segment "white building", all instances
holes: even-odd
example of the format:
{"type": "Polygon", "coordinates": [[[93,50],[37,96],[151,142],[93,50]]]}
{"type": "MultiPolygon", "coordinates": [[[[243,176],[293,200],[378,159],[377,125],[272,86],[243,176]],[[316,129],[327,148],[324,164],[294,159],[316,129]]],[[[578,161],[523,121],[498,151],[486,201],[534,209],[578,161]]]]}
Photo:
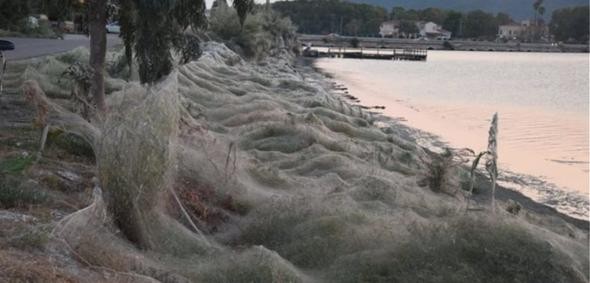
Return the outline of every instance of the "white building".
{"type": "Polygon", "coordinates": [[[525,33],[527,29],[527,25],[519,25],[514,24],[510,25],[500,25],[499,28],[498,33],[498,37],[505,39],[510,39],[521,38],[525,33]]]}
{"type": "Polygon", "coordinates": [[[442,40],[449,40],[453,34],[449,31],[445,30],[439,25],[433,22],[418,22],[417,25],[419,32],[420,37],[425,38],[437,39],[442,40]]]}
{"type": "Polygon", "coordinates": [[[392,20],[394,21],[387,21],[382,23],[380,27],[380,31],[379,33],[383,39],[385,37],[395,38],[399,37],[399,30],[400,22],[396,20],[392,20]]]}
{"type": "Polygon", "coordinates": [[[380,27],[380,33],[381,37],[389,37],[396,38],[400,37],[409,38],[419,38],[417,37],[436,39],[445,40],[449,40],[453,34],[449,31],[446,31],[440,26],[433,22],[414,22],[419,32],[415,34],[403,34],[400,30],[400,21],[394,20],[392,21],[387,21],[382,23],[380,27]]]}

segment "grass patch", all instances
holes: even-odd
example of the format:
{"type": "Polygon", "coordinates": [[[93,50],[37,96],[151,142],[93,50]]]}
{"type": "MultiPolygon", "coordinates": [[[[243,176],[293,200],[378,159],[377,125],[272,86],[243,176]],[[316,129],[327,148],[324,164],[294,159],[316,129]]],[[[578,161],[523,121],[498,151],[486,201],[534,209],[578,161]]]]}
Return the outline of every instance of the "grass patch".
{"type": "Polygon", "coordinates": [[[297,199],[295,200],[282,200],[259,208],[251,213],[252,220],[242,231],[237,245],[261,245],[274,251],[297,267],[308,268],[325,268],[340,256],[360,250],[365,246],[366,242],[357,239],[359,235],[355,227],[362,226],[366,221],[365,215],[354,213],[338,213],[334,211],[325,211],[317,204],[311,204],[309,199],[297,199]]]}
{"type": "Polygon", "coordinates": [[[48,144],[56,146],[64,150],[68,153],[77,156],[85,157],[94,160],[95,158],[94,154],[94,150],[90,144],[86,141],[77,135],[70,133],[57,131],[48,136],[48,144]]]}
{"type": "Polygon", "coordinates": [[[34,227],[32,228],[25,228],[15,237],[8,242],[13,247],[23,250],[43,250],[50,238],[49,231],[43,228],[34,227]]]}
{"type": "Polygon", "coordinates": [[[34,158],[31,154],[27,156],[21,156],[11,157],[6,159],[0,160],[0,174],[20,174],[31,165],[33,164],[34,158]]]}
{"type": "Polygon", "coordinates": [[[0,175],[0,208],[7,208],[20,207],[33,204],[40,204],[46,201],[48,197],[46,193],[37,189],[22,183],[16,177],[7,175],[0,175]]]}
{"type": "Polygon", "coordinates": [[[204,269],[199,272],[196,282],[233,282],[237,283],[242,282],[246,283],[255,282],[304,282],[293,266],[279,256],[277,254],[262,247],[255,247],[245,251],[240,254],[233,254],[230,256],[224,256],[206,265],[204,269]]]}

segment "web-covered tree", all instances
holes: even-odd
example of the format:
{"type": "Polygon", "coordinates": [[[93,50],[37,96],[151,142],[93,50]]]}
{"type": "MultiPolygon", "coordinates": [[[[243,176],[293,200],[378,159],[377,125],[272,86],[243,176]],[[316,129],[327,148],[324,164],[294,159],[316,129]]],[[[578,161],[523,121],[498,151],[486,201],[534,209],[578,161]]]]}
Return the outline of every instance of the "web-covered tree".
{"type": "Polygon", "coordinates": [[[129,66],[134,53],[138,63],[140,82],[145,83],[154,83],[171,72],[173,66],[171,50],[175,50],[181,53],[183,62],[187,62],[200,52],[197,37],[186,32],[189,27],[195,31],[206,27],[205,4],[203,0],[120,0],[122,11],[120,15],[121,33],[125,47],[129,66]]]}
{"type": "Polygon", "coordinates": [[[224,8],[228,7],[227,0],[215,0],[212,5],[211,11],[212,10],[214,10],[218,8],[224,8]]]}
{"type": "Polygon", "coordinates": [[[253,0],[233,0],[233,6],[236,10],[239,18],[241,27],[243,28],[245,20],[246,20],[247,16],[247,14],[253,10],[255,5],[253,0]]]}
{"type": "Polygon", "coordinates": [[[105,28],[107,17],[107,1],[103,0],[88,0],[89,31],[90,35],[90,56],[89,63],[92,70],[92,77],[90,91],[96,104],[98,112],[103,114],[106,110],[105,96],[104,77],[105,58],[107,43],[106,32],[105,28]]]}

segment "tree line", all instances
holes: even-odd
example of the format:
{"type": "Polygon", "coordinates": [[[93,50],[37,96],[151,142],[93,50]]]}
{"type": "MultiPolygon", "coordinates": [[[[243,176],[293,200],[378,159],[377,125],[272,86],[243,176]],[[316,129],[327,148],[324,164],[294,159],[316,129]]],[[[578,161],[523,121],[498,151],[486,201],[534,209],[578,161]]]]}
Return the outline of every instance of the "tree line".
{"type": "MultiPolygon", "coordinates": [[[[516,23],[508,14],[502,12],[495,14],[479,10],[464,12],[436,8],[416,9],[406,9],[402,7],[394,7],[389,11],[381,7],[338,0],[296,0],[275,2],[273,8],[291,19],[299,28],[299,33],[316,34],[327,34],[334,33],[352,36],[379,36],[380,26],[382,22],[390,20],[400,20],[400,32],[406,34],[417,33],[417,28],[414,23],[418,21],[435,22],[452,33],[454,37],[483,39],[492,40],[496,38],[499,26],[516,23]]],[[[580,42],[588,42],[588,6],[583,7],[569,8],[554,10],[550,26],[553,33],[558,40],[565,40],[570,39],[580,42]]],[[[533,23],[544,24],[542,18],[545,12],[543,0],[536,0],[531,3],[531,11],[534,15],[533,23]]]]}
{"type": "Polygon", "coordinates": [[[283,1],[273,3],[273,9],[289,17],[298,27],[300,33],[315,34],[323,34],[334,33],[359,36],[373,36],[378,34],[381,23],[388,19],[388,13],[386,9],[381,7],[365,4],[359,4],[335,0],[298,0],[296,1],[283,1]]]}
{"type": "Polygon", "coordinates": [[[338,0],[298,0],[294,1],[283,1],[274,3],[273,8],[287,16],[299,27],[299,32],[313,34],[324,34],[335,33],[354,36],[379,36],[381,23],[388,20],[400,20],[400,32],[408,34],[417,32],[414,22],[419,21],[431,21],[443,26],[447,30],[462,37],[495,37],[499,25],[511,23],[512,19],[506,13],[499,13],[495,15],[478,10],[466,13],[435,8],[429,8],[421,10],[407,9],[400,7],[394,7],[390,12],[381,7],[364,4],[359,4],[338,0]]]}
{"type": "Polygon", "coordinates": [[[565,8],[554,11],[549,26],[551,32],[555,37],[556,41],[589,43],[589,28],[590,24],[589,22],[590,14],[589,16],[590,6],[581,6],[579,7],[565,8]]]}

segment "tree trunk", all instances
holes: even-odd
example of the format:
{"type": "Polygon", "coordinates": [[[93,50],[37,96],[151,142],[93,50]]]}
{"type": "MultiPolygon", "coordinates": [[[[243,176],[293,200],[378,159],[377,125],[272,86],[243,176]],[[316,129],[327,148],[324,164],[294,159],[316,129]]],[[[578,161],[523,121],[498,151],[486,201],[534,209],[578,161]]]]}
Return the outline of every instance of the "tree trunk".
{"type": "Polygon", "coordinates": [[[90,89],[98,109],[101,114],[106,112],[104,80],[104,70],[106,50],[106,45],[107,41],[106,36],[106,0],[89,0],[89,22],[90,44],[90,66],[93,70],[93,76],[90,89]]]}

